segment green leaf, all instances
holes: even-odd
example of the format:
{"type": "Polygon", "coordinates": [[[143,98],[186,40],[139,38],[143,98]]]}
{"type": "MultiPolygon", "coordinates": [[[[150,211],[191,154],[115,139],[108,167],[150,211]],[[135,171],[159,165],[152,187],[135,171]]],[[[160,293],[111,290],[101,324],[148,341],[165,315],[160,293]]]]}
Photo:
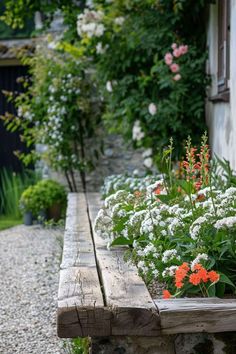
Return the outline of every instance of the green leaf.
{"type": "Polygon", "coordinates": [[[131,245],[133,244],[133,240],[125,238],[126,237],[121,236],[117,238],[111,243],[111,246],[127,245],[131,245]]]}
{"type": "Polygon", "coordinates": [[[217,283],[216,284],[216,296],[219,297],[223,297],[225,292],[225,283],[219,282],[217,283]]]}
{"type": "Polygon", "coordinates": [[[216,288],[215,284],[211,284],[208,289],[208,293],[210,297],[215,297],[216,293],[216,288]]]}
{"type": "Polygon", "coordinates": [[[220,274],[220,278],[219,282],[231,285],[233,288],[236,288],[236,287],[228,277],[224,274],[220,272],[217,272],[220,274]]]}

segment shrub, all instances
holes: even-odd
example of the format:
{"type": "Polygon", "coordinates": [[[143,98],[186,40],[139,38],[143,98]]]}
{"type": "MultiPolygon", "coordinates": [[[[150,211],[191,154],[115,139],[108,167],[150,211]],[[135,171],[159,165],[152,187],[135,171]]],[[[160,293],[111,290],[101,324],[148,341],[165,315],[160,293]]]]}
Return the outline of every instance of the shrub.
{"type": "Polygon", "coordinates": [[[62,185],[55,181],[51,180],[42,180],[35,185],[28,187],[22,194],[20,201],[20,209],[24,212],[30,211],[36,218],[41,211],[45,211],[54,205],[57,204],[61,206],[64,211],[66,204],[66,194],[65,189],[62,185]]]}

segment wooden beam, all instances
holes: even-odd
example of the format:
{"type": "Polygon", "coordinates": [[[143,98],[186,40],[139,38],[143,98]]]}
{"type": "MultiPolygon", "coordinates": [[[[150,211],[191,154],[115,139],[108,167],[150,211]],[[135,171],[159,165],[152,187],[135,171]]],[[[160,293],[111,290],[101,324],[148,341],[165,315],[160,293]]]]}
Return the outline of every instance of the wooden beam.
{"type": "Polygon", "coordinates": [[[79,336],[105,336],[110,335],[110,324],[109,320],[110,316],[109,312],[104,307],[103,296],[97,271],[96,262],[87,209],[86,199],[84,194],[69,194],[67,214],[64,241],[63,255],[60,274],[58,297],[58,311],[57,322],[58,336],[64,338],[71,338],[79,336]]]}
{"type": "Polygon", "coordinates": [[[205,332],[212,333],[232,331],[236,331],[236,299],[201,298],[182,298],[176,299],[163,300],[159,299],[154,301],[159,310],[161,321],[161,333],[164,334],[190,333],[205,332]]]}
{"type": "MultiPolygon", "coordinates": [[[[93,232],[97,262],[103,287],[106,303],[112,312],[111,323],[111,335],[144,336],[157,336],[160,332],[160,320],[154,303],[143,281],[137,272],[137,267],[126,263],[123,258],[125,249],[117,247],[107,251],[106,241],[99,236],[96,232],[93,232]]],[[[91,223],[94,227],[95,218],[101,206],[100,194],[96,193],[88,193],[87,198],[91,223]]]]}

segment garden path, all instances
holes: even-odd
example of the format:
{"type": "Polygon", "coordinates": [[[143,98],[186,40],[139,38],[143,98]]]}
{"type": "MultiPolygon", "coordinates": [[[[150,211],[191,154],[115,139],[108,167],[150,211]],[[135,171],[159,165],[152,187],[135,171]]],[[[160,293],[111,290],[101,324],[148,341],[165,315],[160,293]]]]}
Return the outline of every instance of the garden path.
{"type": "Polygon", "coordinates": [[[56,307],[58,283],[58,275],[61,253],[62,230],[46,229],[38,225],[30,227],[21,225],[16,227],[0,232],[0,354],[13,354],[17,353],[22,354],[55,354],[64,353],[63,342],[57,338],[56,331],[56,307]]]}

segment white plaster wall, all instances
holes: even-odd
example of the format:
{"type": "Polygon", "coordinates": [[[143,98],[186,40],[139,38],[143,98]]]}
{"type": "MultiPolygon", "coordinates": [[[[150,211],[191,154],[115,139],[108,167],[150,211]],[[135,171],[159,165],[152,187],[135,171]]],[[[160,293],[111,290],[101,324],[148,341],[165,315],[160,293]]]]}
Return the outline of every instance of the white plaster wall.
{"type": "MultiPolygon", "coordinates": [[[[217,103],[206,102],[207,122],[209,127],[211,150],[220,157],[229,160],[233,169],[236,170],[236,0],[231,0],[231,28],[230,51],[230,103],[219,102],[217,103]]],[[[218,58],[217,51],[217,47],[218,37],[217,39],[218,25],[217,20],[218,16],[216,3],[215,4],[210,5],[210,13],[208,27],[208,39],[209,60],[207,70],[212,79],[212,84],[209,90],[209,97],[213,96],[217,94],[217,62],[218,58]]]]}

